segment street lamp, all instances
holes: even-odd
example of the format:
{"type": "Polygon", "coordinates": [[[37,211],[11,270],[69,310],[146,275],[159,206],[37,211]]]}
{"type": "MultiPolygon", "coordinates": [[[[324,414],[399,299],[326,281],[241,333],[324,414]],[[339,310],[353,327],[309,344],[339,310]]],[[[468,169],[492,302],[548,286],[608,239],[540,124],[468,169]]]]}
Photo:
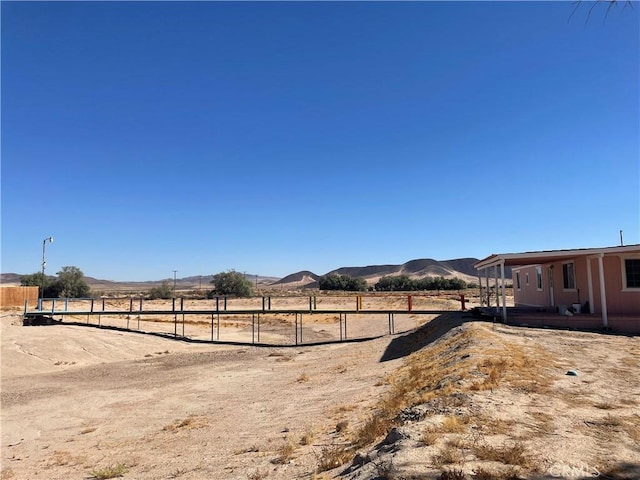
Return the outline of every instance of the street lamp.
{"type": "Polygon", "coordinates": [[[173,292],[173,296],[175,299],[176,295],[176,276],[177,270],[173,270],[174,275],[173,292]]]}
{"type": "Polygon", "coordinates": [[[54,238],[51,236],[44,239],[43,238],[42,257],[42,267],[41,288],[40,297],[43,298],[44,296],[45,274],[45,270],[46,264],[45,255],[46,243],[48,242],[53,243],[54,238]]]}

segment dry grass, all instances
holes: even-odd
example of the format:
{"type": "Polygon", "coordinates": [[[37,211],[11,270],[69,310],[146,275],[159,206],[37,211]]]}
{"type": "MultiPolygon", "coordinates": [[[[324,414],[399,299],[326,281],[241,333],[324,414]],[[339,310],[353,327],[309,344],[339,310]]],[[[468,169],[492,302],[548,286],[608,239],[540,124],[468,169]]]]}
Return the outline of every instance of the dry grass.
{"type": "Polygon", "coordinates": [[[503,381],[507,381],[509,385],[525,393],[547,393],[551,385],[550,376],[544,373],[544,369],[552,363],[549,353],[542,347],[531,348],[527,353],[521,345],[502,342],[501,348],[485,351],[486,358],[476,366],[478,370],[484,376],[483,380],[476,382],[471,386],[471,390],[478,391],[489,390],[499,387],[503,381]]]}
{"type": "Polygon", "coordinates": [[[440,431],[444,433],[461,433],[465,432],[469,423],[469,417],[448,416],[444,418],[440,428],[440,431]]]}
{"type": "Polygon", "coordinates": [[[345,420],[341,421],[336,424],[335,431],[339,433],[342,432],[346,431],[349,425],[349,421],[348,420],[345,420]]]}
{"type": "Polygon", "coordinates": [[[464,460],[464,451],[457,446],[451,445],[447,445],[440,450],[437,454],[432,457],[432,461],[434,466],[439,467],[450,464],[461,464],[464,460]]]}
{"type": "Polygon", "coordinates": [[[442,471],[440,477],[439,475],[439,480],[466,480],[466,477],[467,478],[462,470],[457,470],[453,469],[455,470],[446,470],[442,471]]]}
{"type": "Polygon", "coordinates": [[[91,470],[90,474],[92,480],[104,480],[121,477],[128,471],[128,467],[122,463],[118,463],[120,464],[113,465],[103,468],[91,470]]]}
{"type": "Polygon", "coordinates": [[[261,471],[263,470],[256,469],[255,471],[251,473],[247,476],[248,480],[261,480],[265,478],[268,478],[269,474],[268,470],[261,471]]]}
{"type": "Polygon", "coordinates": [[[473,480],[522,480],[518,473],[515,469],[511,468],[507,470],[502,472],[498,472],[481,468],[475,469],[472,477],[473,480]]]}
{"type": "Polygon", "coordinates": [[[191,416],[187,418],[182,420],[177,420],[170,424],[163,427],[162,430],[165,431],[176,432],[182,429],[193,429],[202,428],[208,426],[207,418],[201,417],[191,416]]]}
{"type": "MultiPolygon", "coordinates": [[[[369,417],[350,436],[350,447],[333,447],[325,452],[330,458],[321,457],[322,465],[336,467],[335,461],[347,461],[356,450],[378,441],[386,435],[390,429],[400,423],[398,414],[405,409],[437,399],[442,402],[443,408],[449,408],[444,399],[451,398],[453,393],[494,389],[504,385],[526,394],[546,393],[551,385],[551,377],[544,368],[552,363],[551,355],[541,347],[523,347],[515,343],[502,340],[498,335],[484,329],[472,327],[452,331],[437,341],[408,355],[403,366],[386,377],[387,389],[369,417]],[[486,341],[493,343],[491,348],[477,348],[486,341]],[[480,381],[470,381],[473,375],[481,377],[480,381]]],[[[478,458],[525,467],[531,466],[533,461],[522,443],[516,443],[510,446],[492,447],[488,444],[476,445],[473,449],[478,458]]],[[[443,435],[460,435],[468,431],[471,418],[459,415],[449,415],[444,417],[440,425],[429,427],[422,432],[420,442],[425,445],[434,445],[443,435]]],[[[433,458],[434,464],[441,465],[455,464],[464,461],[465,447],[463,440],[448,438],[443,448],[433,458]]],[[[484,435],[512,434],[516,421],[484,418],[474,422],[484,435]]],[[[550,430],[553,425],[548,418],[539,418],[538,430],[542,432],[550,430]]]]}
{"type": "Polygon", "coordinates": [[[640,444],[640,415],[636,414],[631,416],[625,417],[622,420],[622,428],[633,441],[640,444]]]}
{"type": "Polygon", "coordinates": [[[331,445],[323,448],[318,458],[316,472],[322,472],[336,468],[348,462],[353,457],[353,450],[343,445],[331,445]]]}
{"type": "Polygon", "coordinates": [[[431,426],[425,428],[421,434],[419,440],[421,443],[427,446],[435,445],[437,441],[441,436],[440,432],[435,428],[431,426]]]}
{"type": "Polygon", "coordinates": [[[304,446],[312,444],[314,438],[316,433],[314,428],[310,426],[309,426],[302,435],[299,443],[304,446]]]}
{"type": "Polygon", "coordinates": [[[63,466],[75,466],[84,464],[87,460],[86,456],[82,455],[74,455],[70,452],[65,450],[57,450],[52,453],[51,457],[47,460],[46,465],[47,469],[48,468],[63,466]]]}
{"type": "Polygon", "coordinates": [[[494,446],[486,443],[479,443],[471,447],[473,452],[479,460],[483,460],[494,461],[510,465],[514,465],[530,469],[533,465],[533,457],[527,450],[526,446],[520,442],[516,442],[511,445],[494,446]]]}
{"type": "Polygon", "coordinates": [[[272,460],[272,463],[277,464],[284,464],[289,463],[297,447],[291,442],[286,442],[277,450],[277,454],[276,458],[272,460]]]}
{"type": "Polygon", "coordinates": [[[310,378],[307,374],[303,372],[296,380],[297,383],[302,383],[307,382],[311,379],[310,378]]]}
{"type": "Polygon", "coordinates": [[[473,418],[473,422],[479,431],[485,435],[504,435],[512,433],[514,430],[516,422],[514,420],[497,418],[486,415],[480,415],[473,418]]]}

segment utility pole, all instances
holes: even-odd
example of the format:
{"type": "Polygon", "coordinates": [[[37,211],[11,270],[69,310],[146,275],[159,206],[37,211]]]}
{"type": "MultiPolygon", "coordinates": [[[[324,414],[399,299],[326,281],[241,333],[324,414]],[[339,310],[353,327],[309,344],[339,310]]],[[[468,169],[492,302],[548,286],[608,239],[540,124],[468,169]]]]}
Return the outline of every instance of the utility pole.
{"type": "Polygon", "coordinates": [[[48,242],[53,243],[54,238],[51,236],[44,239],[43,240],[42,257],[42,261],[41,268],[42,266],[41,275],[42,273],[41,281],[41,285],[40,298],[44,298],[45,276],[45,272],[46,262],[45,255],[46,243],[48,242]]]}
{"type": "Polygon", "coordinates": [[[173,270],[174,277],[173,288],[173,297],[176,298],[176,278],[177,270],[173,270]]]}

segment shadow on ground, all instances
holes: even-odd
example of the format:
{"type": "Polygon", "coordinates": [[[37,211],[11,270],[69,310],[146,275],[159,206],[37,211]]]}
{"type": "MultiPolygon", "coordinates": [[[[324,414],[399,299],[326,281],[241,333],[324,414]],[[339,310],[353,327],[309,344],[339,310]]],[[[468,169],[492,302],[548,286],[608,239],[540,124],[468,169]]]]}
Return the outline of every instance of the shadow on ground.
{"type": "Polygon", "coordinates": [[[407,334],[393,339],[389,344],[379,362],[384,362],[404,357],[432,343],[454,328],[461,325],[467,321],[473,320],[472,316],[464,312],[449,312],[439,316],[415,330],[407,334]]]}

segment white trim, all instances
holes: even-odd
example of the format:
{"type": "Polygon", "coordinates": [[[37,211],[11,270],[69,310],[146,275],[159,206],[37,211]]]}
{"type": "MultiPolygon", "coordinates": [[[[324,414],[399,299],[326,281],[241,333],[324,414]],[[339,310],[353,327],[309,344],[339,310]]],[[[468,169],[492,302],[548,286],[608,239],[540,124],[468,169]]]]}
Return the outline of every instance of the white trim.
{"type": "MultiPolygon", "coordinates": [[[[477,269],[481,269],[500,264],[501,261],[508,261],[505,265],[509,266],[511,260],[523,261],[517,265],[528,265],[527,259],[538,259],[542,257],[548,258],[550,263],[556,258],[562,257],[567,258],[585,256],[609,255],[610,254],[631,253],[640,251],[640,244],[611,247],[576,249],[543,251],[519,253],[494,254],[484,259],[478,261],[473,265],[477,269]]],[[[534,264],[540,263],[535,260],[534,264]]]]}
{"type": "Polygon", "coordinates": [[[552,307],[556,306],[555,298],[554,285],[554,277],[553,279],[554,271],[554,265],[550,264],[547,268],[548,287],[549,295],[549,302],[552,307]]]}
{"type": "Polygon", "coordinates": [[[586,260],[587,264],[587,278],[588,284],[589,306],[590,314],[594,314],[595,312],[594,300],[593,281],[592,275],[591,258],[587,256],[586,260]]]}
{"type": "Polygon", "coordinates": [[[606,294],[605,281],[603,261],[604,254],[600,253],[597,257],[598,261],[600,290],[601,304],[602,316],[603,326],[605,329],[608,325],[608,316],[606,300],[606,294]]]}
{"type": "Polygon", "coordinates": [[[501,269],[501,285],[502,289],[503,309],[502,314],[503,322],[507,323],[506,322],[507,318],[506,300],[505,277],[505,272],[504,263],[503,261],[500,265],[501,269]]]}
{"type": "Polygon", "coordinates": [[[640,260],[640,253],[638,254],[629,254],[620,256],[621,262],[622,287],[622,292],[640,292],[640,287],[627,287],[626,269],[625,260],[640,260]]]}

